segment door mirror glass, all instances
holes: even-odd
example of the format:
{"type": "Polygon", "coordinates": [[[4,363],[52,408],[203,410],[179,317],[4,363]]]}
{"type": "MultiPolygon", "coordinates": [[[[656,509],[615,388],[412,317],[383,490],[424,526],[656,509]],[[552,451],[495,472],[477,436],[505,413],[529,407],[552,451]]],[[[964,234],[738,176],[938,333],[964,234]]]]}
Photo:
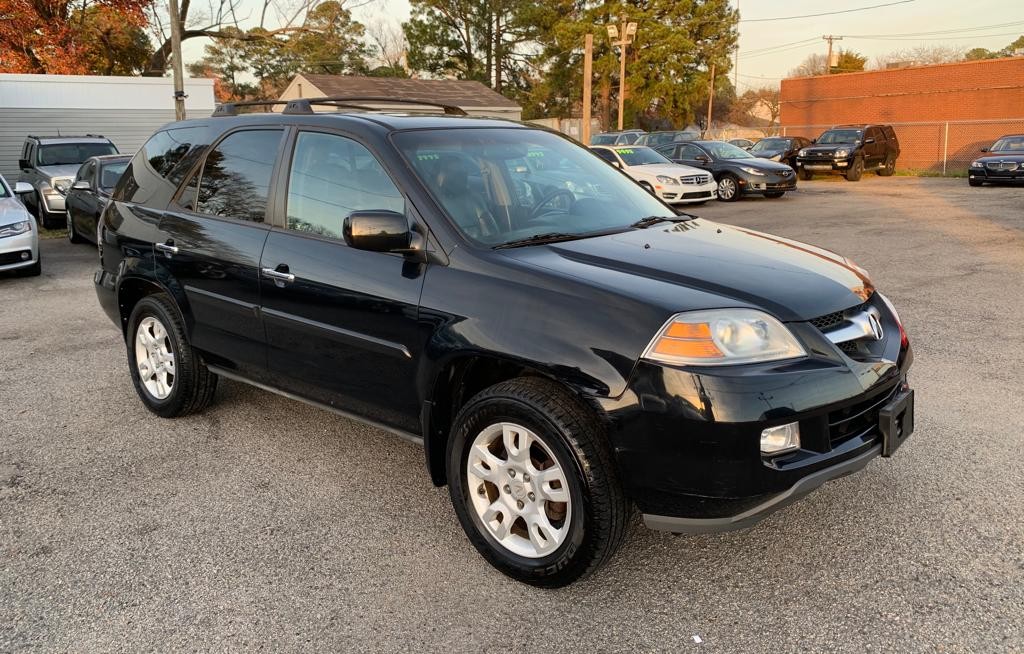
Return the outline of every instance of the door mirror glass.
{"type": "Polygon", "coordinates": [[[72,190],[90,190],[91,187],[89,182],[86,180],[78,180],[72,185],[72,190]]]}
{"type": "Polygon", "coordinates": [[[18,181],[14,187],[14,191],[16,195],[22,195],[32,193],[34,189],[32,185],[26,182],[18,181]]]}
{"type": "Polygon", "coordinates": [[[343,236],[346,243],[356,249],[378,252],[392,252],[409,250],[411,241],[411,231],[406,216],[398,212],[387,210],[361,210],[350,213],[343,221],[343,236]]]}

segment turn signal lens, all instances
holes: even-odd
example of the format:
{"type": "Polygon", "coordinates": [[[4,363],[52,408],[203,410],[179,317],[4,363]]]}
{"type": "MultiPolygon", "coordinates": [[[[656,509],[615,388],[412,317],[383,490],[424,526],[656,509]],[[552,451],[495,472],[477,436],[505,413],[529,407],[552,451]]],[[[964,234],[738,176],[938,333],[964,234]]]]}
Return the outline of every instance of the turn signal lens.
{"type": "Polygon", "coordinates": [[[762,431],[760,442],[761,453],[773,455],[794,450],[800,448],[800,440],[799,423],[794,422],[779,426],[766,429],[762,431]]]}
{"type": "Polygon", "coordinates": [[[752,309],[720,309],[677,314],[669,321],[647,347],[643,358],[673,364],[696,365],[720,365],[770,361],[804,356],[806,352],[786,327],[772,316],[752,309]]]}

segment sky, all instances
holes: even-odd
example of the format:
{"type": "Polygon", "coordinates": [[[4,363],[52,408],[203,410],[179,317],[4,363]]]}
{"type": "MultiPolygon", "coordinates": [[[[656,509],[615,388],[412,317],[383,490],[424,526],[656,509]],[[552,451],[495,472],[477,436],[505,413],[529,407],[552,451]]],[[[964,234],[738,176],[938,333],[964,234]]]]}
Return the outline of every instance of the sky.
{"type": "MultiPolygon", "coordinates": [[[[811,53],[827,53],[827,43],[820,38],[827,33],[845,38],[835,46],[853,50],[868,57],[870,63],[877,56],[922,45],[948,45],[1000,49],[1024,33],[1024,0],[848,0],[825,2],[816,0],[732,0],[741,13],[738,67],[732,75],[741,91],[751,87],[772,86],[811,53]],[[780,20],[776,19],[840,11],[847,13],[780,20]],[[945,34],[920,35],[924,32],[945,32],[945,34]]],[[[367,3],[354,9],[353,15],[364,24],[380,21],[399,24],[410,16],[408,0],[349,0],[349,4],[367,3]]],[[[190,62],[202,56],[202,39],[185,42],[185,61],[190,62]]],[[[262,6],[261,0],[242,0],[243,6],[262,6]]]]}

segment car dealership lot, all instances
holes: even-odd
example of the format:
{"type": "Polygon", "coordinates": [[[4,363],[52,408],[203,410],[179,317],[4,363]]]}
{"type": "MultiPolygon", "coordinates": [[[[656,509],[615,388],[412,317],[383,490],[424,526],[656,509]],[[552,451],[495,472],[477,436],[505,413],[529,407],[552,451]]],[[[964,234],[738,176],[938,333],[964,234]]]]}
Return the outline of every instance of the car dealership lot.
{"type": "Polygon", "coordinates": [[[836,651],[1019,651],[1024,644],[1024,467],[1024,188],[969,188],[964,180],[865,177],[859,184],[836,179],[801,182],[796,194],[690,208],[697,215],[815,243],[842,252],[864,267],[899,308],[915,349],[916,432],[891,461],[875,461],[860,474],[836,481],[748,531],[680,538],[635,526],[613,563],[572,588],[546,592],[508,580],[477,556],[459,528],[445,490],[430,486],[420,448],[375,429],[232,382],[222,382],[215,405],[202,415],[166,422],[147,413],[132,390],[118,333],[96,304],[90,275],[97,265],[93,248],[44,240],[41,278],[0,278],[0,613],[0,650],[168,650],[319,649],[337,651],[629,651],[724,652],[836,651]]]}

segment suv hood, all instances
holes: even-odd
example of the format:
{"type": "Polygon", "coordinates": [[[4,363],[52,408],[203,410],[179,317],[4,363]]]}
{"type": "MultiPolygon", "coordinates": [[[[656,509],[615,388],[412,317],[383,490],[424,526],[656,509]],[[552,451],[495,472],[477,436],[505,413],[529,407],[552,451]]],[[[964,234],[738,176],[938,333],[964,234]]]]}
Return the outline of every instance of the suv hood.
{"type": "Polygon", "coordinates": [[[15,197],[0,198],[0,226],[6,225],[23,221],[28,219],[29,215],[26,209],[19,199],[15,197]]]}
{"type": "Polygon", "coordinates": [[[60,178],[67,177],[74,178],[82,164],[61,164],[63,165],[43,166],[39,166],[35,169],[43,175],[50,178],[60,178]]]}
{"type": "Polygon", "coordinates": [[[763,309],[784,321],[803,321],[862,304],[874,290],[864,271],[845,258],[829,250],[762,233],[699,219],[592,238],[505,250],[505,254],[527,263],[603,286],[605,290],[663,306],[669,312],[713,308],[745,306],[763,309]]]}

